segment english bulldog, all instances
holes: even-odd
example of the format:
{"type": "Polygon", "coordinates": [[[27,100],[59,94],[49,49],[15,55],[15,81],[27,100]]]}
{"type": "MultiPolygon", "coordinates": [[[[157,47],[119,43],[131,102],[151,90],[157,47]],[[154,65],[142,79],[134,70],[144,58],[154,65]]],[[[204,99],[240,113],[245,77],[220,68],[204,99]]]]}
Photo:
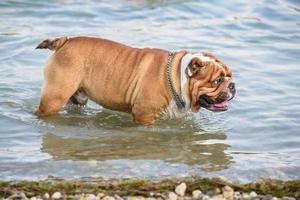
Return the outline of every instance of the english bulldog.
{"type": "Polygon", "coordinates": [[[181,117],[193,112],[198,112],[201,107],[215,112],[228,110],[228,101],[235,96],[235,86],[232,81],[232,73],[228,66],[210,53],[192,53],[185,51],[171,52],[162,49],[144,48],[133,48],[110,40],[87,37],[76,37],[72,38],[62,37],[51,40],[43,40],[36,48],[45,48],[55,51],[48,61],[44,70],[44,80],[39,107],[35,114],[40,117],[56,114],[68,101],[83,106],[87,103],[88,99],[92,100],[106,108],[131,113],[135,122],[144,125],[152,124],[161,117],[181,117]]]}

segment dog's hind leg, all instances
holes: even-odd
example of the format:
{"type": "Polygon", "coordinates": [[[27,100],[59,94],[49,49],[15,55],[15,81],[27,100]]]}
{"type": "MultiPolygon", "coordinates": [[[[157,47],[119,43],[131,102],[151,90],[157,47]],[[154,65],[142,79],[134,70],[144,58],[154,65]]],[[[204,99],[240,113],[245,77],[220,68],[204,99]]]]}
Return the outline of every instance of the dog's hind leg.
{"type": "Polygon", "coordinates": [[[78,89],[82,78],[80,73],[76,70],[72,70],[67,66],[58,64],[57,62],[51,62],[46,66],[45,71],[45,80],[44,85],[42,91],[40,103],[39,107],[35,114],[40,117],[51,115],[57,113],[68,101],[71,97],[78,89]]]}
{"type": "Polygon", "coordinates": [[[50,84],[52,85],[46,84],[43,88],[42,94],[39,107],[35,114],[40,117],[52,115],[56,113],[67,103],[70,98],[75,92],[77,88],[72,87],[62,84],[56,85],[50,84]]]}

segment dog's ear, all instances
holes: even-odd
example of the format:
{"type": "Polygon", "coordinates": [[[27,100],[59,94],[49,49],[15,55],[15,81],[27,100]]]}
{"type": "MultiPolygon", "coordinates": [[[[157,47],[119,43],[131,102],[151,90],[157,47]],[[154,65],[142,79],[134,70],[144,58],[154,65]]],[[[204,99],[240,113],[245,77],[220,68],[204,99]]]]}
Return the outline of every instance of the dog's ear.
{"type": "Polygon", "coordinates": [[[201,71],[201,70],[204,66],[202,61],[197,57],[193,57],[195,58],[192,58],[187,67],[185,70],[185,72],[187,76],[188,77],[192,77],[201,71]]]}

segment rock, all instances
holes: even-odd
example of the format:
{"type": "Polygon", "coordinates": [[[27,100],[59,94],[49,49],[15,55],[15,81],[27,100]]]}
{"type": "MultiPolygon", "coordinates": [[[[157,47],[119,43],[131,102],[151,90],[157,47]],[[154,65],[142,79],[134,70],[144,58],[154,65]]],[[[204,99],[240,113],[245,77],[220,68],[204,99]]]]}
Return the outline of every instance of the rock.
{"type": "Polygon", "coordinates": [[[102,200],[115,200],[115,198],[111,196],[105,196],[105,198],[104,196],[102,200]]]}
{"type": "Polygon", "coordinates": [[[293,197],[283,197],[282,200],[297,200],[293,197]]]}
{"type": "Polygon", "coordinates": [[[102,198],[106,195],[103,193],[98,193],[97,196],[97,198],[101,199],[102,198]]]}
{"type": "Polygon", "coordinates": [[[169,200],[177,200],[178,198],[178,196],[173,192],[168,192],[166,196],[166,199],[169,200]]]}
{"type": "Polygon", "coordinates": [[[215,188],[214,190],[214,194],[221,194],[223,192],[219,189],[221,188],[215,188]]]}
{"type": "Polygon", "coordinates": [[[62,196],[60,192],[56,192],[52,194],[51,198],[54,199],[61,199],[62,197],[62,196]]]}
{"type": "Polygon", "coordinates": [[[280,200],[276,197],[273,197],[272,200],[280,200]]]}
{"type": "Polygon", "coordinates": [[[200,200],[200,199],[202,196],[202,192],[199,190],[194,190],[192,193],[192,199],[195,200],[200,200]]]}
{"type": "Polygon", "coordinates": [[[269,194],[267,195],[266,195],[261,199],[264,200],[272,200],[273,196],[269,194]]]}
{"type": "Polygon", "coordinates": [[[157,198],[152,197],[149,197],[145,198],[145,200],[157,200],[157,198]]]}
{"type": "Polygon", "coordinates": [[[74,195],[72,199],[75,200],[80,200],[81,199],[81,195],[77,194],[75,195],[74,195]]]}
{"type": "Polygon", "coordinates": [[[85,194],[83,193],[82,192],[79,196],[79,200],[85,200],[85,194]]]}
{"type": "Polygon", "coordinates": [[[8,199],[12,199],[16,200],[21,199],[27,199],[27,198],[25,194],[26,193],[20,192],[15,192],[15,193],[8,198],[8,199]]]}
{"type": "Polygon", "coordinates": [[[182,183],[175,188],[176,195],[177,194],[180,196],[184,196],[185,192],[187,188],[186,184],[184,182],[182,183]]]}
{"type": "Polygon", "coordinates": [[[97,197],[93,194],[87,194],[85,198],[85,200],[97,200],[97,197]]]}
{"type": "Polygon", "coordinates": [[[234,191],[231,187],[227,186],[226,186],[222,188],[223,193],[223,197],[228,200],[231,199],[233,199],[234,191]]]}
{"type": "Polygon", "coordinates": [[[207,196],[212,197],[214,196],[214,192],[210,190],[211,191],[207,191],[206,194],[207,196]]]}
{"type": "Polygon", "coordinates": [[[216,195],[218,196],[214,196],[210,199],[213,200],[224,200],[224,199],[223,195],[216,195]]]}
{"type": "Polygon", "coordinates": [[[185,200],[192,200],[192,197],[188,196],[184,196],[186,197],[180,197],[183,198],[185,200]]]}
{"type": "Polygon", "coordinates": [[[252,191],[251,193],[250,191],[249,198],[252,199],[253,199],[257,197],[257,196],[256,192],[252,191]]]}
{"type": "Polygon", "coordinates": [[[50,197],[49,193],[45,193],[42,197],[44,199],[49,199],[50,197]]]}
{"type": "Polygon", "coordinates": [[[145,198],[141,196],[129,196],[128,195],[127,200],[145,200],[145,198]]]}
{"type": "Polygon", "coordinates": [[[115,193],[114,198],[117,200],[123,200],[123,198],[116,194],[115,193]]]}
{"type": "Polygon", "coordinates": [[[236,200],[242,200],[243,199],[241,193],[239,192],[234,192],[234,194],[233,199],[236,200]]]}
{"type": "Polygon", "coordinates": [[[31,197],[30,200],[37,200],[37,198],[35,197],[31,197]]]}
{"type": "Polygon", "coordinates": [[[206,195],[203,195],[202,198],[202,200],[210,200],[210,197],[206,195]]]}
{"type": "Polygon", "coordinates": [[[244,200],[248,200],[250,197],[248,193],[242,193],[242,199],[244,200]]]}
{"type": "Polygon", "coordinates": [[[151,192],[149,194],[150,197],[154,197],[156,194],[157,193],[151,192]]]}

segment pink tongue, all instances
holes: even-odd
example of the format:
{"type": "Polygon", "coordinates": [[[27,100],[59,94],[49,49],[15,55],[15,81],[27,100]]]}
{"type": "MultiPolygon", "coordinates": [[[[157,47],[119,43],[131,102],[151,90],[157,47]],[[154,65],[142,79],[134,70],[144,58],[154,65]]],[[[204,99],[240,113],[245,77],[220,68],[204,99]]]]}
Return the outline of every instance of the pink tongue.
{"type": "Polygon", "coordinates": [[[225,102],[219,103],[214,104],[214,106],[219,108],[223,108],[228,106],[228,101],[223,101],[225,102]]]}

